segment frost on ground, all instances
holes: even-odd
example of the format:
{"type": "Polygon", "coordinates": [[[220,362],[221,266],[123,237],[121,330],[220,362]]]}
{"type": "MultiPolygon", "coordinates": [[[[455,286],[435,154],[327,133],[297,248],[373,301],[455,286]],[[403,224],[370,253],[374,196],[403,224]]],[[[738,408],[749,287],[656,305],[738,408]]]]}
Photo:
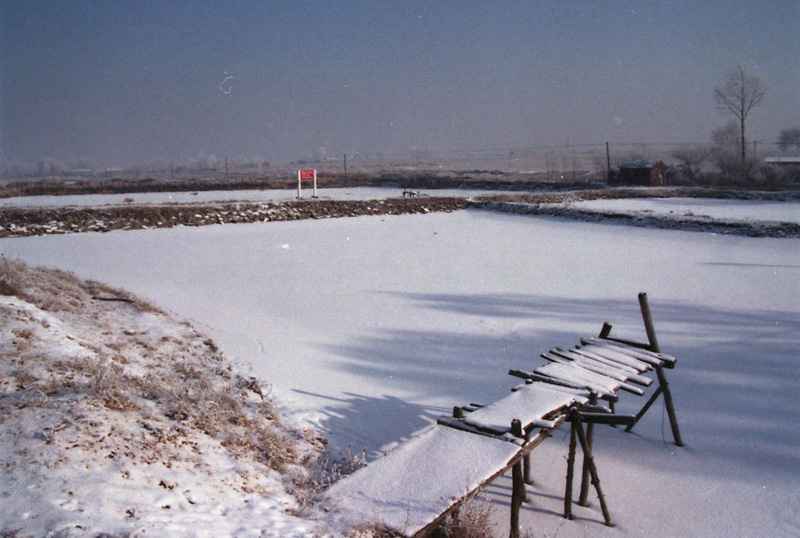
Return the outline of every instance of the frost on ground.
{"type": "Polygon", "coordinates": [[[267,387],[255,380],[237,375],[212,341],[129,294],[52,269],[35,269],[0,257],[0,535],[5,536],[189,535],[196,536],[304,536],[313,533],[310,522],[296,517],[310,493],[302,489],[310,485],[309,466],[318,455],[320,442],[307,432],[292,431],[281,424],[271,408],[267,387]]]}

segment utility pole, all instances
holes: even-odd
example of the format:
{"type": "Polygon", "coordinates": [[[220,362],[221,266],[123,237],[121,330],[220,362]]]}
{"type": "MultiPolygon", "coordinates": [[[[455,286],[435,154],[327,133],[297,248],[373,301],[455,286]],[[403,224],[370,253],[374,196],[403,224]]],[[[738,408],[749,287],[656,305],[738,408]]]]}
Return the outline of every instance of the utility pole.
{"type": "Polygon", "coordinates": [[[753,143],[753,156],[756,157],[757,149],[757,140],[754,140],[753,143]]]}
{"type": "Polygon", "coordinates": [[[606,147],[607,167],[607,180],[610,179],[610,172],[611,168],[610,161],[610,151],[609,144],[610,143],[606,142],[606,147]]]}
{"type": "Polygon", "coordinates": [[[226,179],[230,178],[229,177],[228,162],[228,158],[226,155],[225,160],[225,171],[226,179]]]}
{"type": "Polygon", "coordinates": [[[347,161],[346,152],[344,155],[344,173],[346,179],[347,173],[347,161]]]}

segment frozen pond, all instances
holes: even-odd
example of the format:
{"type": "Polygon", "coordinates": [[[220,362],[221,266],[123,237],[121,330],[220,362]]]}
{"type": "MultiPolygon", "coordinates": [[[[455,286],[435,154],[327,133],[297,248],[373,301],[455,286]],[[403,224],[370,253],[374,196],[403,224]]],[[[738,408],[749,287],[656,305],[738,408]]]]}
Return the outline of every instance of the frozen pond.
{"type": "MultiPolygon", "coordinates": [[[[120,205],[186,203],[202,203],[239,201],[244,202],[269,202],[296,199],[298,194],[296,189],[276,189],[272,190],[246,190],[148,193],[98,194],[58,196],[31,196],[0,199],[0,207],[64,207],[68,206],[89,207],[98,207],[110,205],[120,205]]],[[[362,200],[402,197],[403,188],[390,188],[358,187],[329,189],[318,188],[318,197],[324,199],[345,200],[349,199],[362,200]]],[[[427,196],[447,197],[452,196],[466,197],[484,194],[500,194],[508,191],[490,191],[470,189],[417,189],[413,190],[427,196]]],[[[302,193],[304,198],[311,198],[314,189],[304,186],[302,193]]]]}
{"type": "Polygon", "coordinates": [[[705,216],[717,219],[726,219],[756,221],[772,221],[800,223],[800,202],[793,202],[725,200],[690,198],[654,198],[652,199],[623,199],[586,201],[573,203],[572,207],[589,209],[594,211],[625,212],[646,212],[661,215],[692,216],[705,216]]]}
{"type": "MultiPolygon", "coordinates": [[[[56,266],[133,291],[191,321],[237,363],[272,384],[275,400],[288,421],[319,428],[334,449],[365,449],[373,456],[416,432],[456,405],[499,400],[518,380],[506,375],[509,368],[530,369],[543,363],[538,354],[554,346],[571,347],[582,336],[596,334],[605,320],[614,324],[614,335],[644,339],[636,293],[648,292],[661,348],[680,360],[668,374],[686,448],[675,449],[661,420],[660,399],[631,435],[605,426],[597,429],[596,458],[611,511],[620,526],[610,530],[599,523],[595,497],[591,508],[576,508],[579,517],[570,523],[558,516],[563,493],[565,441],[562,431],[535,451],[533,503],[523,510],[524,525],[545,535],[572,536],[792,536],[800,523],[800,468],[797,464],[800,376],[796,361],[800,342],[800,240],[756,238],[597,224],[469,210],[447,214],[365,217],[0,239],[0,253],[31,263],[56,266]]],[[[507,526],[507,479],[488,490],[501,505],[497,518],[507,526]]],[[[627,396],[617,409],[628,413],[643,402],[627,396]]]]}

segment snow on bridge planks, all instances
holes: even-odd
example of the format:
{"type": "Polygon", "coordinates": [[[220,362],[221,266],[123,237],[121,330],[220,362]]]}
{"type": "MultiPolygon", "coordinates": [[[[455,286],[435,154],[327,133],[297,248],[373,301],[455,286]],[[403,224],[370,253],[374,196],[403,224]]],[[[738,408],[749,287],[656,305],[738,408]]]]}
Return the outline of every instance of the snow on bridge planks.
{"type": "Polygon", "coordinates": [[[327,491],[326,497],[335,504],[344,518],[345,523],[352,526],[375,523],[381,523],[405,536],[413,536],[462,501],[464,497],[502,474],[521,449],[518,445],[494,438],[436,425],[338,482],[327,491]]]}
{"type": "Polygon", "coordinates": [[[564,420],[546,420],[545,417],[576,403],[581,404],[589,401],[583,392],[538,383],[522,386],[505,398],[469,413],[461,419],[442,418],[436,425],[332,486],[325,495],[337,506],[347,524],[381,523],[405,536],[413,536],[428,529],[471,494],[503,474],[516,462],[547,436],[543,433],[540,439],[526,439],[511,435],[511,422],[518,419],[527,432],[534,428],[554,428],[564,420]]]}

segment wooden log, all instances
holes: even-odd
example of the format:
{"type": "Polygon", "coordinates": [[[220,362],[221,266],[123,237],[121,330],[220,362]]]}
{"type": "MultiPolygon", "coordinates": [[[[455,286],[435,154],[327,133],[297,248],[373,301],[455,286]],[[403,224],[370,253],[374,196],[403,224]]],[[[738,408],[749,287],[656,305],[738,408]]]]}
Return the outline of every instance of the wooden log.
{"type": "Polygon", "coordinates": [[[649,306],[648,298],[646,293],[643,292],[638,294],[638,298],[648,340],[650,348],[650,350],[656,353],[660,352],[660,350],[655,331],[651,312],[649,306]]]}
{"type": "MultiPolygon", "coordinates": [[[[531,455],[529,451],[523,458],[523,480],[526,485],[533,485],[533,481],[531,477],[531,455]]],[[[531,438],[531,430],[525,430],[525,441],[527,445],[530,442],[531,438]]],[[[528,500],[526,494],[526,503],[528,500]]]]}
{"type": "Polygon", "coordinates": [[[572,489],[574,470],[574,465],[576,446],[576,431],[575,422],[572,420],[570,428],[570,439],[568,453],[566,483],[564,501],[564,518],[569,519],[573,519],[572,510],[572,489]]]}
{"type": "MultiPolygon", "coordinates": [[[[664,371],[662,367],[657,367],[656,370],[660,386],[663,392],[666,407],[672,430],[674,441],[677,446],[683,446],[669,386],[664,371]]],[[[639,293],[639,300],[646,331],[651,349],[655,353],[660,353],[660,349],[655,332],[654,325],[646,293],[639,293]]]]}
{"type": "Polygon", "coordinates": [[[581,412],[583,422],[587,423],[587,425],[598,424],[627,426],[631,424],[635,423],[635,415],[622,415],[606,413],[587,413],[581,412]]]}
{"type": "Polygon", "coordinates": [[[575,418],[572,423],[575,427],[579,441],[585,456],[588,462],[591,480],[596,490],[603,515],[607,526],[613,527],[614,523],[611,519],[601,487],[599,478],[592,454],[591,448],[588,444],[581,422],[579,413],[575,410],[574,414],[575,418]]]}
{"type": "MultiPolygon", "coordinates": [[[[510,523],[510,538],[520,538],[519,516],[521,505],[525,498],[526,493],[523,478],[523,474],[522,463],[518,461],[512,466],[512,493],[510,523]]],[[[523,438],[523,430],[521,422],[517,419],[511,421],[511,433],[518,438],[523,438]]]]}
{"type": "Polygon", "coordinates": [[[682,440],[678,425],[671,394],[664,370],[664,369],[660,367],[656,369],[657,375],[661,389],[662,389],[668,416],[670,423],[675,445],[680,447],[684,446],[682,440]]]}
{"type": "Polygon", "coordinates": [[[625,431],[630,432],[636,424],[649,409],[658,397],[662,392],[663,388],[659,385],[645,404],[636,415],[633,422],[626,427],[625,431]]]}
{"type": "Polygon", "coordinates": [[[604,323],[599,334],[599,338],[604,339],[608,337],[609,336],[612,329],[612,325],[608,322],[604,322],[604,323]]]}
{"type": "MultiPolygon", "coordinates": [[[[581,506],[588,506],[588,496],[590,475],[587,455],[584,453],[582,472],[581,484],[578,503],[581,506]]],[[[594,422],[590,422],[587,427],[587,438],[590,449],[593,447],[594,429],[594,422]]],[[[597,393],[593,392],[590,395],[590,405],[597,405],[597,393]]]]}

